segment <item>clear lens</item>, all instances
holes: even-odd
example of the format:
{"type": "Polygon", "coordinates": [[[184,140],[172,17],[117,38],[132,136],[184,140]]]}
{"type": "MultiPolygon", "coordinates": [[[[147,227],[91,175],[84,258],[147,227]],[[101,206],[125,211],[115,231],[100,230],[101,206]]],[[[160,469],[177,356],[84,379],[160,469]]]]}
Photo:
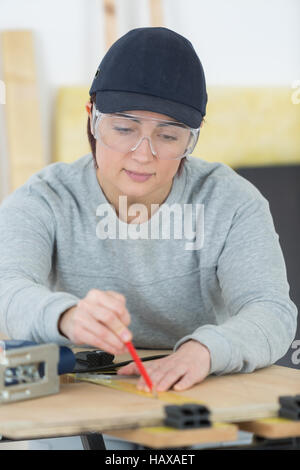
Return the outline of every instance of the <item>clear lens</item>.
{"type": "Polygon", "coordinates": [[[151,150],[159,159],[177,159],[183,157],[194,148],[197,139],[195,134],[191,129],[180,123],[169,121],[164,121],[136,116],[127,117],[116,114],[100,114],[96,120],[94,129],[96,138],[100,140],[103,144],[112,149],[123,153],[127,153],[136,149],[144,137],[151,140],[151,150]]]}

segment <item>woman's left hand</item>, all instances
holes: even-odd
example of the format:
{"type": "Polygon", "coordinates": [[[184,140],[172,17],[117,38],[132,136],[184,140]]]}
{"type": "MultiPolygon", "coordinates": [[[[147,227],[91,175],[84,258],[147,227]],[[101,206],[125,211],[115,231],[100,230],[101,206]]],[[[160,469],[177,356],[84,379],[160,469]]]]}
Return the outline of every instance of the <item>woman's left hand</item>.
{"type": "MultiPolygon", "coordinates": [[[[209,373],[210,367],[210,354],[208,349],[200,343],[194,340],[189,340],[181,345],[175,352],[164,358],[143,362],[143,364],[152,382],[154,389],[159,392],[166,391],[171,388],[176,391],[187,389],[204,380],[209,373]]],[[[116,373],[123,375],[140,375],[140,372],[134,362],[120,368],[116,373]]],[[[136,388],[145,391],[150,391],[141,375],[136,388]]]]}

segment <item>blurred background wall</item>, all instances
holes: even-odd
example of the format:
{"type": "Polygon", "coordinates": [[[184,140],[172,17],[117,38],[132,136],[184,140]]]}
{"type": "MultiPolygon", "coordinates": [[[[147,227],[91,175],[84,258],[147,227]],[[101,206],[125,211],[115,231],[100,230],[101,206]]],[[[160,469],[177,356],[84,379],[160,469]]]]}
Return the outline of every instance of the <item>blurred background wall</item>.
{"type": "MultiPolygon", "coordinates": [[[[299,127],[300,106],[293,104],[292,99],[300,101],[300,2],[296,0],[209,0],[160,0],[160,25],[173,29],[191,40],[202,62],[206,75],[209,94],[206,121],[194,154],[209,160],[223,161],[231,165],[291,162],[299,161],[300,136],[299,127]]],[[[151,10],[156,0],[117,0],[110,2],[115,8],[115,22],[108,33],[106,29],[105,0],[0,0],[0,33],[19,30],[31,32],[32,36],[32,49],[37,103],[35,116],[28,124],[36,119],[40,129],[33,125],[26,135],[32,135],[34,131],[40,146],[35,145],[34,153],[28,145],[29,155],[25,156],[26,141],[22,147],[20,130],[15,136],[13,123],[9,132],[9,123],[19,111],[7,105],[0,105],[0,159],[1,165],[0,198],[27,180],[29,174],[38,170],[40,166],[55,161],[72,161],[89,151],[85,131],[86,115],[84,104],[88,96],[87,92],[97,68],[108,46],[109,40],[116,39],[132,28],[153,25],[151,10]]],[[[0,43],[0,78],[5,84],[3,37],[0,43]]],[[[15,46],[22,57],[22,47],[15,46]]],[[[17,65],[23,59],[18,56],[17,65]]]]}

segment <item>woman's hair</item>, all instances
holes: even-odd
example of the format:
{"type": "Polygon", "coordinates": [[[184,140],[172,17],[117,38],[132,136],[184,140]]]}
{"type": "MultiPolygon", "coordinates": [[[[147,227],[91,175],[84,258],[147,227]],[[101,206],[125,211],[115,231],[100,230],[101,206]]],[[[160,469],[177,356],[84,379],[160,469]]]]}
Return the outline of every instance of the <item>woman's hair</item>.
{"type": "MultiPolygon", "coordinates": [[[[87,133],[90,146],[93,157],[94,165],[95,169],[99,168],[98,167],[96,159],[96,140],[92,134],[91,132],[90,125],[90,116],[88,116],[87,127],[87,133]]],[[[96,98],[96,94],[92,94],[90,98],[90,103],[95,103],[96,98]]]]}
{"type": "MultiPolygon", "coordinates": [[[[88,138],[92,153],[94,162],[94,166],[96,170],[98,167],[96,159],[96,140],[92,134],[91,132],[90,125],[90,118],[88,115],[87,128],[87,132],[88,138]]],[[[181,159],[180,164],[178,168],[177,173],[180,175],[183,169],[183,166],[186,159],[186,157],[185,157],[181,159]]],[[[96,95],[95,93],[91,95],[90,100],[91,103],[95,103],[96,99],[96,95]]]]}

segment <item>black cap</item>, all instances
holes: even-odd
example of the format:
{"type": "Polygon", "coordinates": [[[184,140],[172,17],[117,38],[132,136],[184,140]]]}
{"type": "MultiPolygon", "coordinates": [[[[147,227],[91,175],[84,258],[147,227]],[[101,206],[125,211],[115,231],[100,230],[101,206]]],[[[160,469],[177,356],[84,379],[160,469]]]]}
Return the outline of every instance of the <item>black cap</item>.
{"type": "Polygon", "coordinates": [[[193,128],[199,127],[206,113],[207,95],[205,78],[202,65],[190,41],[172,30],[162,27],[146,27],[131,30],[113,44],[103,58],[98,68],[89,92],[91,94],[96,93],[96,108],[103,113],[109,113],[133,110],[146,110],[166,115],[193,128]]]}

